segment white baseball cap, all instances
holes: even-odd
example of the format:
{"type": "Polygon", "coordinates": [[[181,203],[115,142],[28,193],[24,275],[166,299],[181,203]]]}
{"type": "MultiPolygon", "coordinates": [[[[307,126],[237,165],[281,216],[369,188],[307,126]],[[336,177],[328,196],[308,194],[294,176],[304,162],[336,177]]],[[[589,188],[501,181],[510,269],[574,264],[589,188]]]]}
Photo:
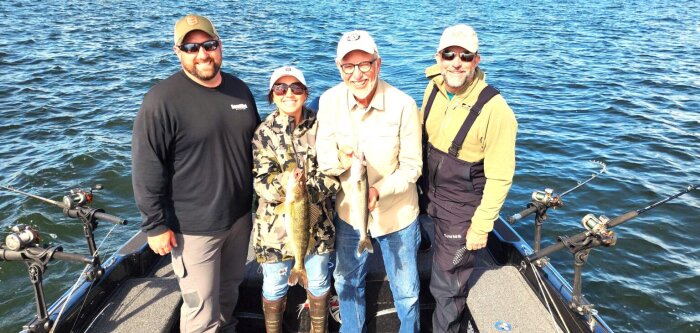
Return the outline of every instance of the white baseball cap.
{"type": "Polygon", "coordinates": [[[463,48],[472,53],[477,53],[479,45],[477,34],[472,27],[464,24],[459,24],[457,25],[451,26],[445,29],[441,36],[437,52],[439,52],[450,46],[458,46],[463,48]]]}
{"type": "Polygon", "coordinates": [[[343,34],[338,43],[336,60],[339,61],[346,55],[352,51],[356,50],[360,50],[370,54],[378,53],[377,47],[373,39],[366,30],[354,30],[343,34]]]}
{"type": "Polygon", "coordinates": [[[297,79],[301,83],[305,86],[307,86],[303,73],[295,67],[291,66],[284,66],[274,70],[270,78],[268,91],[272,89],[272,87],[277,80],[282,77],[287,76],[291,76],[297,79]]]}

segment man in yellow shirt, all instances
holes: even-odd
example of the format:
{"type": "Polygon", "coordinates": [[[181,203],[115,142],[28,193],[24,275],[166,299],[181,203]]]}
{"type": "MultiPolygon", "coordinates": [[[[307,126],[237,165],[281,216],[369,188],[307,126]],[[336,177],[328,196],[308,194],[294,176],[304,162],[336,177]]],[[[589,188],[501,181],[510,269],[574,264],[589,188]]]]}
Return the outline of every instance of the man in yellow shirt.
{"type": "Polygon", "coordinates": [[[485,82],[485,73],[479,68],[478,37],[473,28],[463,24],[446,28],[441,37],[435,58],[438,63],[426,69],[426,75],[430,80],[425,91],[421,110],[424,126],[424,169],[421,187],[427,211],[435,223],[434,253],[430,289],[436,301],[436,308],[433,315],[433,332],[458,332],[464,319],[468,291],[467,282],[473,269],[476,251],[486,246],[488,234],[492,229],[512,182],[515,166],[515,144],[517,124],[514,114],[498,91],[485,82]],[[455,253],[465,246],[467,250],[463,257],[456,257],[455,253]]]}

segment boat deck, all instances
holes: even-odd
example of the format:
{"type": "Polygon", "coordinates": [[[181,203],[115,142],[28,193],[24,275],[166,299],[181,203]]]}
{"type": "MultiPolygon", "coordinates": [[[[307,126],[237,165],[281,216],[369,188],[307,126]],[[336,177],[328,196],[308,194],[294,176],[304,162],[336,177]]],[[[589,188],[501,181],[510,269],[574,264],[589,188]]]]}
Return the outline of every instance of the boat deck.
{"type": "MultiPolygon", "coordinates": [[[[510,330],[514,332],[559,332],[557,327],[531,287],[515,266],[499,266],[487,251],[480,251],[476,270],[470,281],[471,291],[467,302],[479,332],[501,332],[510,330]]],[[[109,304],[100,313],[86,331],[95,332],[177,332],[179,309],[181,302],[178,286],[170,265],[169,257],[163,257],[147,277],[131,279],[124,283],[110,298],[109,304]]],[[[399,324],[384,271],[379,247],[375,246],[376,255],[371,257],[367,281],[367,323],[369,332],[396,332],[399,324]]],[[[264,322],[261,308],[260,293],[262,282],[262,275],[250,248],[246,268],[246,281],[242,284],[240,298],[236,314],[240,321],[238,332],[264,332],[264,322]]],[[[419,254],[420,277],[422,282],[420,299],[421,307],[421,332],[431,332],[431,315],[434,309],[434,301],[428,289],[432,251],[419,254]]],[[[299,286],[290,288],[285,316],[285,330],[292,332],[307,332],[309,327],[308,317],[303,309],[300,316],[297,309],[304,304],[306,294],[299,286]]],[[[329,330],[333,332],[339,330],[339,324],[329,318],[329,330]]],[[[422,222],[431,235],[433,227],[429,218],[424,218],[422,222]]]]}

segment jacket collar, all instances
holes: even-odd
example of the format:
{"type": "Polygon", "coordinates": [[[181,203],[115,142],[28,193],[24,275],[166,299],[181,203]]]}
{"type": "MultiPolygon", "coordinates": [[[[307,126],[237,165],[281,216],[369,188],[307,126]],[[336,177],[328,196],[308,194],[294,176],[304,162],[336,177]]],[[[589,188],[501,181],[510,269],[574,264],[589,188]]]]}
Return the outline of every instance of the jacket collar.
{"type": "MultiPolygon", "coordinates": [[[[316,114],[305,106],[302,106],[302,114],[300,123],[296,126],[299,128],[303,128],[305,127],[309,128],[314,124],[316,118],[316,114]]],[[[282,112],[278,108],[274,112],[275,115],[273,120],[286,130],[290,123],[290,117],[286,114],[282,112]]]]}

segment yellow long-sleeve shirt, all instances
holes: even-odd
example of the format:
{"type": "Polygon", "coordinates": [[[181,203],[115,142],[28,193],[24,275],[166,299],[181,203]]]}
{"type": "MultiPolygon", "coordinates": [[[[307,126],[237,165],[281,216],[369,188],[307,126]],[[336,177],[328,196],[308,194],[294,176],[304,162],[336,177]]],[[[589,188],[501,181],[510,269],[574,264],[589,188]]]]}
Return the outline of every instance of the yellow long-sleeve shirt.
{"type": "MultiPolygon", "coordinates": [[[[469,132],[458,154],[459,159],[469,162],[484,161],[486,183],[481,202],[472,218],[472,230],[479,234],[490,232],[511,186],[515,168],[515,145],[517,129],[517,122],[513,112],[500,93],[486,103],[469,132]]],[[[445,84],[438,65],[434,65],[426,69],[426,76],[431,80],[425,91],[420,114],[422,121],[425,105],[435,84],[440,88],[435,98],[425,125],[429,142],[437,149],[447,152],[452,142],[482,90],[487,86],[484,72],[477,67],[474,81],[468,86],[456,93],[450,101],[445,88],[445,84]]]]}

